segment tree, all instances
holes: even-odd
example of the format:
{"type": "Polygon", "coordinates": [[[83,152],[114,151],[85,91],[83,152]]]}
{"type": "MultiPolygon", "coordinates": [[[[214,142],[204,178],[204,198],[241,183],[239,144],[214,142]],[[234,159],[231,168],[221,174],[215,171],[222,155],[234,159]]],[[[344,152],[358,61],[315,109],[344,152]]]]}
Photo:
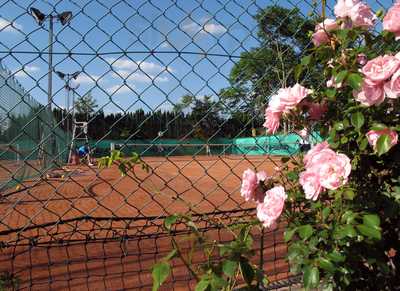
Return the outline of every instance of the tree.
{"type": "Polygon", "coordinates": [[[91,114],[92,115],[95,111],[95,110],[98,106],[96,101],[92,95],[91,92],[89,92],[81,97],[80,95],[75,103],[75,107],[77,111],[78,115],[85,116],[88,121],[91,114]]]}
{"type": "Polygon", "coordinates": [[[293,9],[289,9],[277,6],[269,6],[264,9],[260,10],[254,18],[258,24],[258,34],[261,45],[250,50],[242,53],[239,61],[232,68],[229,78],[230,86],[221,90],[220,95],[222,102],[227,104],[229,109],[227,113],[231,114],[232,111],[245,112],[253,118],[255,114],[254,109],[259,108],[264,106],[272,92],[276,91],[278,88],[290,85],[295,82],[294,69],[296,65],[301,57],[301,52],[309,46],[308,32],[314,29],[314,24],[311,20],[303,17],[298,8],[293,9]]]}
{"type": "Polygon", "coordinates": [[[181,112],[186,109],[191,110],[187,117],[193,127],[193,136],[198,138],[205,139],[215,136],[221,129],[221,125],[222,119],[219,112],[221,111],[221,104],[218,102],[212,100],[212,96],[206,95],[201,98],[197,98],[191,95],[184,95],[179,103],[175,105],[174,112],[181,112]]]}

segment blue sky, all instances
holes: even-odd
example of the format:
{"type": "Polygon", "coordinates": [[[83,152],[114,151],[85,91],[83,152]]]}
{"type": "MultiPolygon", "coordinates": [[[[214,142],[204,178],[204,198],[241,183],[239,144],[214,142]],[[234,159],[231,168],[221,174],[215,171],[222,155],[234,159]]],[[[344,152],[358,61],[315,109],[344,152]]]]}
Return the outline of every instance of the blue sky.
{"type": "MultiPolygon", "coordinates": [[[[238,56],[242,52],[259,45],[256,35],[256,23],[252,17],[259,9],[276,2],[265,0],[203,0],[178,0],[126,1],[104,0],[100,1],[78,0],[52,1],[2,0],[0,6],[0,56],[4,64],[15,73],[17,79],[33,97],[43,104],[47,103],[47,55],[39,53],[46,52],[48,44],[47,23],[41,29],[27,12],[29,7],[35,7],[46,13],[55,10],[59,13],[68,10],[72,11],[74,16],[69,25],[64,27],[59,23],[55,24],[56,37],[53,62],[55,69],[67,73],[83,71],[78,79],[79,87],[76,94],[83,95],[90,91],[105,112],[125,112],[141,108],[145,110],[168,109],[185,94],[200,96],[206,94],[213,95],[216,100],[218,91],[228,85],[227,78],[233,65],[239,59],[226,57],[230,55],[238,56]],[[205,57],[201,53],[216,54],[205,57]],[[24,66],[25,73],[21,70],[24,66]]],[[[61,107],[65,107],[65,94],[62,81],[54,74],[53,79],[54,102],[61,107]]],[[[311,11],[310,1],[276,1],[277,4],[287,7],[298,6],[305,15],[311,11]]],[[[367,1],[376,10],[379,5],[374,1],[367,1]]],[[[389,7],[392,1],[381,1],[382,6],[389,7]]],[[[332,7],[333,1],[327,1],[332,7]]]]}

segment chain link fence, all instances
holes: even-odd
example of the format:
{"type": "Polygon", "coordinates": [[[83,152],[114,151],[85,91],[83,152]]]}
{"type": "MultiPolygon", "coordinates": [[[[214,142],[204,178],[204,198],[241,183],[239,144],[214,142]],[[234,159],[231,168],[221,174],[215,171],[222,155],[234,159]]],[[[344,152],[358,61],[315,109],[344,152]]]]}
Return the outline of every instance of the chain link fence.
{"type": "MultiPolygon", "coordinates": [[[[254,205],[244,201],[239,192],[242,172],[248,168],[265,170],[271,175],[279,168],[282,157],[295,158],[304,146],[322,140],[316,127],[306,139],[290,124],[285,124],[277,136],[266,136],[263,127],[263,112],[269,97],[280,87],[294,82],[293,68],[310,44],[308,32],[314,29],[315,18],[322,4],[318,1],[216,0],[211,1],[189,0],[96,1],[92,0],[28,1],[0,1],[0,216],[0,283],[7,288],[37,290],[79,290],[151,290],[151,266],[171,250],[171,241],[163,226],[163,219],[170,214],[191,212],[199,229],[216,240],[228,241],[232,238],[220,228],[220,221],[227,223],[255,216],[254,205]],[[105,169],[96,168],[96,159],[109,154],[115,148],[126,154],[137,152],[149,167],[148,172],[138,168],[122,177],[116,165],[105,169]]],[[[278,229],[255,234],[255,263],[261,265],[272,283],[264,289],[292,288],[300,279],[291,275],[287,264],[282,222],[278,229]]],[[[164,288],[183,290],[194,288],[193,278],[179,261],[174,262],[173,275],[164,288]]],[[[177,226],[173,232],[185,249],[190,247],[183,238],[191,232],[188,228],[177,226]]],[[[375,11],[390,6],[389,2],[368,2],[375,11]]],[[[308,80],[314,87],[319,85],[319,76],[309,76],[308,80]]],[[[196,265],[205,260],[198,252],[194,256],[196,265]]],[[[329,14],[335,3],[327,1],[329,14]]]]}

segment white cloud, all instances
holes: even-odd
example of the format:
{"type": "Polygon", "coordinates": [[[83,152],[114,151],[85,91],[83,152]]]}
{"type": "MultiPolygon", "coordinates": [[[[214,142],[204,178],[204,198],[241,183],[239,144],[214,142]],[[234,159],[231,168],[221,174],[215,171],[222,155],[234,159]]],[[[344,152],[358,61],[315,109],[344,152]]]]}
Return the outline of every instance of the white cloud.
{"type": "Polygon", "coordinates": [[[0,31],[7,32],[17,32],[17,28],[18,30],[22,30],[23,29],[22,25],[19,24],[15,22],[11,22],[3,18],[0,18],[0,31]]]}
{"type": "Polygon", "coordinates": [[[112,58],[106,60],[112,65],[115,72],[111,73],[114,78],[122,78],[131,82],[139,82],[143,83],[158,82],[165,82],[169,80],[167,76],[165,76],[165,72],[173,72],[172,68],[167,66],[163,66],[159,64],[153,62],[145,61],[136,61],[128,59],[120,59],[116,60],[112,58]]]}
{"type": "Polygon", "coordinates": [[[130,85],[115,85],[108,88],[105,90],[110,94],[120,94],[132,92],[135,88],[136,87],[132,84],[128,84],[130,85]]]}
{"type": "Polygon", "coordinates": [[[217,35],[220,34],[224,33],[228,30],[225,27],[219,24],[211,23],[207,24],[205,24],[203,30],[202,29],[201,33],[206,33],[206,32],[217,35]]]}
{"type": "Polygon", "coordinates": [[[148,83],[153,81],[158,82],[165,82],[169,80],[166,76],[158,75],[149,74],[145,74],[141,72],[135,72],[133,73],[127,70],[118,70],[117,73],[113,73],[113,76],[117,78],[118,77],[125,79],[123,80],[128,80],[130,81],[148,83]]]}
{"type": "Polygon", "coordinates": [[[83,74],[81,73],[74,82],[81,84],[85,84],[94,83],[99,80],[100,76],[95,75],[91,75],[83,74]]]}
{"type": "Polygon", "coordinates": [[[167,71],[171,72],[173,71],[171,67],[161,65],[153,62],[145,61],[136,61],[128,59],[120,59],[116,60],[112,58],[110,58],[106,60],[112,65],[114,69],[119,70],[127,70],[132,71],[139,70],[143,71],[147,73],[159,73],[163,71],[167,71]]]}
{"type": "Polygon", "coordinates": [[[207,18],[202,18],[204,19],[201,19],[199,24],[195,22],[192,21],[182,26],[183,30],[190,34],[198,34],[196,33],[204,34],[211,33],[209,34],[217,35],[221,34],[227,31],[227,29],[223,26],[219,24],[215,23],[209,23],[207,18]]]}
{"type": "Polygon", "coordinates": [[[166,41],[162,43],[161,46],[163,48],[167,48],[171,47],[171,44],[167,41],[166,41]]]}
{"type": "Polygon", "coordinates": [[[165,103],[161,104],[158,108],[157,106],[157,110],[166,111],[170,111],[175,107],[170,103],[165,103]]]}
{"type": "Polygon", "coordinates": [[[27,65],[25,66],[19,70],[15,70],[15,76],[18,77],[27,77],[29,73],[30,76],[32,73],[40,71],[40,68],[38,66],[32,65],[27,65]]]}

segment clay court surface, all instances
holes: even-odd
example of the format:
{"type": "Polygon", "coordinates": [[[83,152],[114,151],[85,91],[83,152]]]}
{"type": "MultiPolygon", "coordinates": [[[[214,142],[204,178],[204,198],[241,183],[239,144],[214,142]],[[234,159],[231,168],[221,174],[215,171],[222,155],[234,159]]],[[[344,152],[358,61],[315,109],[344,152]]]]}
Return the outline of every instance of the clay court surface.
{"type": "MultiPolygon", "coordinates": [[[[248,168],[267,171],[271,175],[274,167],[279,166],[279,158],[260,156],[251,157],[235,156],[216,157],[198,156],[199,157],[144,158],[145,162],[151,167],[148,173],[139,168],[122,178],[116,166],[106,169],[82,166],[73,168],[61,178],[52,178],[40,181],[33,179],[24,183],[21,190],[9,189],[1,195],[9,195],[2,199],[0,206],[0,241],[10,244],[0,254],[0,271],[9,271],[19,276],[22,290],[151,290],[151,265],[171,249],[169,237],[162,234],[162,217],[174,213],[186,213],[189,209],[198,214],[208,213],[210,217],[231,218],[226,216],[226,211],[234,211],[230,216],[252,214],[254,205],[243,200],[239,192],[242,172],[248,168]]],[[[284,259],[286,249],[282,241],[282,231],[278,230],[265,234],[264,242],[265,271],[275,275],[271,279],[287,277],[287,266],[284,259]]],[[[177,260],[173,262],[179,267],[174,268],[173,281],[163,289],[187,290],[191,287],[189,275],[177,260]]],[[[210,230],[209,236],[228,241],[230,236],[217,230],[210,230]]],[[[207,227],[207,219],[198,218],[200,226],[207,227]]],[[[256,239],[254,247],[258,247],[260,239],[256,239]]],[[[201,255],[195,259],[201,261],[201,255]]]]}

